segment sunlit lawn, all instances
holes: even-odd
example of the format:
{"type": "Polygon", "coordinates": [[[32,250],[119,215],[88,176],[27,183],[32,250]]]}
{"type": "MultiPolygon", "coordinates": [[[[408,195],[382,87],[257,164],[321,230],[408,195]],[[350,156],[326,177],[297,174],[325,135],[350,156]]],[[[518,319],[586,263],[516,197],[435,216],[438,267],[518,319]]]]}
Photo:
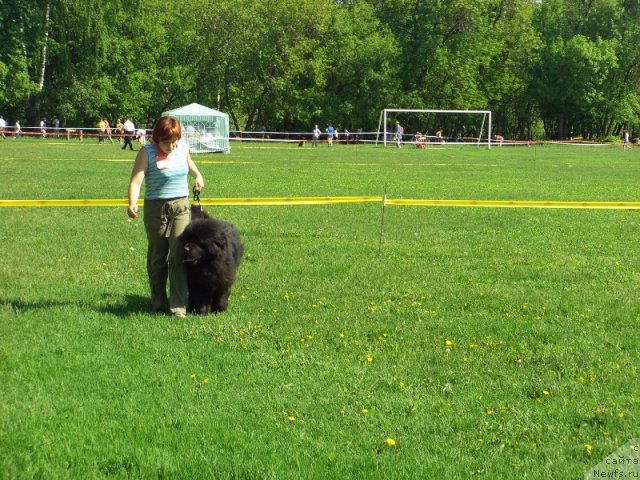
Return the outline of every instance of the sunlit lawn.
{"type": "MultiPolygon", "coordinates": [[[[437,478],[582,478],[585,471],[639,433],[640,312],[638,243],[640,212],[634,210],[502,209],[459,207],[386,206],[378,202],[327,205],[215,206],[215,198],[370,196],[410,199],[637,201],[640,148],[625,152],[615,147],[577,147],[398,149],[358,145],[301,149],[294,145],[233,143],[232,154],[195,156],[206,180],[203,196],[209,212],[234,223],[241,232],[246,251],[228,312],[221,315],[178,320],[149,313],[145,260],[146,241],[141,221],[128,221],[124,207],[0,208],[0,472],[2,478],[437,478]]],[[[0,145],[0,199],[124,199],[133,155],[109,145],[7,140],[0,145]]]]}

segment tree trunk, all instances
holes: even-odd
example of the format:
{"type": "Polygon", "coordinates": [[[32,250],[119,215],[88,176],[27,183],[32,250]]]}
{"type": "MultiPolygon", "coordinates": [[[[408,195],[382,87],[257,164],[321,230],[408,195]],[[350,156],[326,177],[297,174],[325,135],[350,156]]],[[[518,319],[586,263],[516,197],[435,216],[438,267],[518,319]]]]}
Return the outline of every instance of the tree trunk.
{"type": "Polygon", "coordinates": [[[46,4],[44,23],[44,40],[42,50],[42,63],[40,71],[39,86],[39,92],[43,92],[42,91],[44,87],[46,66],[47,52],[48,41],[49,35],[50,11],[50,3],[48,0],[46,4]]]}

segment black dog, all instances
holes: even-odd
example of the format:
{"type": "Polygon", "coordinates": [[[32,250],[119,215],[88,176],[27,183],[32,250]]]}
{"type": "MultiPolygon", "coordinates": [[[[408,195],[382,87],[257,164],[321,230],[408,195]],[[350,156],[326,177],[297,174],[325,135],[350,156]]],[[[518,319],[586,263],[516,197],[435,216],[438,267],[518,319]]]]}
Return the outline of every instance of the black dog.
{"type": "Polygon", "coordinates": [[[229,296],[236,277],[236,271],[241,261],[244,250],[238,231],[232,224],[212,218],[204,211],[192,205],[191,212],[191,221],[181,235],[180,240],[183,246],[184,262],[187,276],[189,295],[188,312],[206,315],[212,312],[221,312],[227,309],[229,296]]]}

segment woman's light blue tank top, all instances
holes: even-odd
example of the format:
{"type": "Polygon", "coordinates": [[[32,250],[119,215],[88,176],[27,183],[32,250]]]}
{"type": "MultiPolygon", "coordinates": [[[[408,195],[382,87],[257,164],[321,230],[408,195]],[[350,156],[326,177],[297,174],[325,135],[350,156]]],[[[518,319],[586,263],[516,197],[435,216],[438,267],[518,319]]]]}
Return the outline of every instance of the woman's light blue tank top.
{"type": "Polygon", "coordinates": [[[157,144],[153,143],[143,146],[147,150],[148,158],[148,166],[145,176],[145,199],[153,200],[156,199],[167,199],[188,196],[188,174],[187,147],[181,142],[179,142],[177,148],[169,154],[165,153],[158,148],[157,144]]]}

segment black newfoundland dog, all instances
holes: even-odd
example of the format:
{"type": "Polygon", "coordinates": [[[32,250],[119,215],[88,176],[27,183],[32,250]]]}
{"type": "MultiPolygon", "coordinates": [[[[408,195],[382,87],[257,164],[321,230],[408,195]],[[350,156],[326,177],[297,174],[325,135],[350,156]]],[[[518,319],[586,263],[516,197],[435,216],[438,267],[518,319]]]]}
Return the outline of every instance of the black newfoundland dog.
{"type": "Polygon", "coordinates": [[[244,249],[238,232],[232,224],[212,218],[204,211],[192,205],[191,212],[191,220],[180,238],[183,248],[184,261],[187,277],[189,294],[188,311],[192,313],[206,315],[212,312],[221,312],[227,309],[229,296],[236,277],[236,271],[241,261],[244,249]]]}

